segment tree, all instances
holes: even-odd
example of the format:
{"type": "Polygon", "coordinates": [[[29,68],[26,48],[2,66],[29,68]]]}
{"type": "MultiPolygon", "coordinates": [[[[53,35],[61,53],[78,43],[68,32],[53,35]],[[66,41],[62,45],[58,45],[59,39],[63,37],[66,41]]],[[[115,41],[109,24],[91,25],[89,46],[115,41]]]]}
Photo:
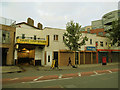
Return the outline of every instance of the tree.
{"type": "Polygon", "coordinates": [[[108,32],[109,35],[108,36],[109,39],[111,39],[111,44],[114,45],[116,44],[116,46],[120,46],[120,18],[117,20],[112,22],[112,29],[109,31],[108,32]]]}
{"type": "Polygon", "coordinates": [[[83,38],[80,30],[81,26],[80,27],[79,23],[75,23],[72,21],[71,21],[67,23],[66,26],[66,31],[63,36],[64,38],[64,42],[66,46],[69,46],[67,47],[71,50],[77,51],[80,47],[81,48],[82,45],[85,45],[85,41],[89,40],[88,39],[86,36],[84,37],[83,38]]]}

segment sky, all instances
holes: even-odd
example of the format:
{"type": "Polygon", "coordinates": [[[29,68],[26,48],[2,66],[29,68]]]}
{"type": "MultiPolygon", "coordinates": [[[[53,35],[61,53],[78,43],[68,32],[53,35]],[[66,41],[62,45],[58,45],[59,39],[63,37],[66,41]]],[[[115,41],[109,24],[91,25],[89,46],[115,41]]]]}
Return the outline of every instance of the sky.
{"type": "Polygon", "coordinates": [[[82,1],[74,0],[65,0],[67,1],[60,0],[62,1],[52,0],[51,1],[45,0],[44,2],[41,0],[42,1],[32,0],[28,1],[23,0],[19,1],[15,0],[2,0],[0,3],[0,9],[2,13],[0,15],[1,17],[5,17],[6,18],[15,20],[18,23],[23,22],[27,22],[27,18],[29,17],[33,19],[34,20],[34,24],[36,27],[38,22],[39,24],[39,21],[42,25],[43,23],[43,27],[47,27],[58,28],[65,29],[67,22],[71,21],[72,20],[75,22],[79,23],[82,27],[91,25],[91,21],[102,19],[102,16],[107,13],[118,9],[118,1],[120,0],[106,0],[108,1],[100,0],[86,0],[82,1]]]}

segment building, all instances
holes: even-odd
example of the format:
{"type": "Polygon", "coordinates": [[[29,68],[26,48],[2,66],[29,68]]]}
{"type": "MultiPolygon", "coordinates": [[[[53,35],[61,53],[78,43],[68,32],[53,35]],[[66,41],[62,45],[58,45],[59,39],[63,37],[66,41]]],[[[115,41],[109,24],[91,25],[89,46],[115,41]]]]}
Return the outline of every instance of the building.
{"type": "Polygon", "coordinates": [[[120,16],[120,10],[114,10],[116,11],[112,11],[108,13],[105,14],[105,16],[104,14],[102,18],[104,29],[105,32],[110,31],[112,28],[112,22],[116,20],[118,20],[118,19],[120,16]]]}
{"type": "Polygon", "coordinates": [[[101,36],[105,36],[106,34],[106,32],[104,32],[104,29],[102,20],[94,20],[96,21],[92,21],[92,26],[91,24],[92,28],[90,31],[91,34],[95,34],[101,36]]]}
{"type": "MultiPolygon", "coordinates": [[[[108,38],[88,33],[82,33],[82,36],[86,36],[90,39],[85,43],[87,44],[78,49],[81,50],[76,52],[74,51],[70,51],[63,41],[64,39],[63,35],[66,30],[62,29],[47,27],[46,26],[43,30],[41,26],[40,28],[34,26],[34,23],[30,24],[29,24],[30,22],[28,21],[35,22],[31,19],[26,21],[28,22],[23,22],[16,24],[16,39],[15,60],[14,62],[17,64],[24,64],[26,63],[32,65],[38,65],[51,66],[53,58],[54,59],[56,59],[58,63],[59,66],[65,66],[68,64],[68,60],[70,56],[73,65],[78,64],[90,64],[101,63],[102,61],[102,56],[100,56],[103,49],[104,50],[108,50],[108,46],[110,42],[110,41],[108,38]]],[[[112,61],[109,61],[109,57],[107,57],[108,53],[103,56],[106,57],[108,63],[112,61]]],[[[42,26],[42,25],[43,24],[39,25],[42,26]]]]}
{"type": "Polygon", "coordinates": [[[1,33],[0,37],[0,41],[1,45],[0,43],[0,49],[2,53],[1,52],[2,56],[1,54],[2,58],[2,62],[1,63],[3,66],[8,65],[14,65],[14,52],[15,38],[16,29],[15,26],[15,21],[10,19],[5,19],[7,18],[0,17],[0,22],[1,20],[0,25],[0,35],[1,33]]]}
{"type": "Polygon", "coordinates": [[[81,32],[86,33],[90,33],[90,30],[93,28],[90,26],[86,26],[81,28],[81,32]]]}

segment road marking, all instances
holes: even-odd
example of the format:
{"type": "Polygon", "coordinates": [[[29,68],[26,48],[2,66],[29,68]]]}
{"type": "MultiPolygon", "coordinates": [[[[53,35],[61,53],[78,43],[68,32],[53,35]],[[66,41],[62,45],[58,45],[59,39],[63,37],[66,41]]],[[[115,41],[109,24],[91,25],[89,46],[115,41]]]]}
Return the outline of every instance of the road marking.
{"type": "Polygon", "coordinates": [[[60,74],[59,79],[62,78],[62,74],[60,74]]]}
{"type": "Polygon", "coordinates": [[[78,73],[78,76],[81,76],[81,73],[78,73]]]}
{"type": "Polygon", "coordinates": [[[101,74],[89,75],[92,76],[104,75],[106,73],[103,73],[101,74]]]}
{"type": "Polygon", "coordinates": [[[20,78],[12,78],[14,79],[9,79],[11,80],[15,80],[20,78]]]}
{"type": "Polygon", "coordinates": [[[108,70],[107,71],[111,73],[113,72],[109,70],[108,70]]]}
{"type": "Polygon", "coordinates": [[[32,81],[37,81],[39,79],[43,77],[44,76],[41,76],[37,78],[32,81]]]}
{"type": "Polygon", "coordinates": [[[45,80],[36,81],[26,82],[20,82],[23,83],[31,83],[44,82],[50,81],[61,80],[68,79],[72,79],[74,77],[69,77],[71,78],[65,78],[57,79],[45,80]]]}
{"type": "Polygon", "coordinates": [[[99,74],[95,71],[92,71],[96,74],[99,74]]]}

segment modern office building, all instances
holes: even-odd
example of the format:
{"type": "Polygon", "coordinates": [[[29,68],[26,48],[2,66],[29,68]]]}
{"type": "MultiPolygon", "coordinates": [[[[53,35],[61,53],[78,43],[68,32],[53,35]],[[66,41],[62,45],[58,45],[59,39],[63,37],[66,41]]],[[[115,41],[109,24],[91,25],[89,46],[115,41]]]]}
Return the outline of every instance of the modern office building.
{"type": "Polygon", "coordinates": [[[15,21],[10,19],[5,19],[7,18],[0,17],[0,50],[1,52],[0,53],[2,54],[1,56],[0,54],[1,58],[0,62],[1,60],[0,64],[2,64],[2,66],[9,65],[14,65],[14,52],[15,38],[16,29],[15,26],[15,21]]]}

